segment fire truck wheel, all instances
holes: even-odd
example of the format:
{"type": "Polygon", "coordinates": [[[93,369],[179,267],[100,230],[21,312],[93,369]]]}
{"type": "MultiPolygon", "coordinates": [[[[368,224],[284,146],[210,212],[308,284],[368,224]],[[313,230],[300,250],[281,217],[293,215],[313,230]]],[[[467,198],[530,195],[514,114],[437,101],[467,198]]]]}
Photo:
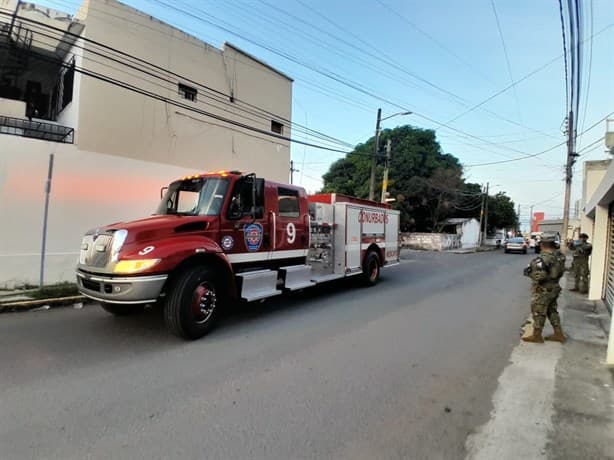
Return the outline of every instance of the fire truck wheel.
{"type": "Polygon", "coordinates": [[[103,309],[107,312],[112,314],[116,316],[129,316],[139,314],[144,312],[145,306],[143,305],[130,305],[114,304],[102,302],[100,304],[103,309]]]}
{"type": "Polygon", "coordinates": [[[380,264],[379,257],[374,250],[367,253],[367,254],[363,263],[363,276],[366,286],[372,286],[378,283],[380,273],[380,264]]]}
{"type": "Polygon", "coordinates": [[[212,269],[201,266],[187,268],[177,276],[172,285],[165,302],[164,309],[165,323],[170,331],[183,338],[192,340],[202,337],[212,329],[219,314],[219,300],[217,290],[218,283],[212,269]]]}

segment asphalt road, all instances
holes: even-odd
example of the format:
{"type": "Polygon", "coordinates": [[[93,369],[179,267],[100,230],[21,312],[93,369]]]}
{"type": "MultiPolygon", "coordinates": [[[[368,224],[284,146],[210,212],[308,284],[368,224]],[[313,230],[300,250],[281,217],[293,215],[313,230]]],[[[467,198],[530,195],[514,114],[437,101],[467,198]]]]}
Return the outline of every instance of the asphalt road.
{"type": "Polygon", "coordinates": [[[379,286],[361,289],[345,281],[238,309],[227,316],[217,330],[197,342],[185,342],[167,334],[160,316],[152,312],[139,317],[113,318],[92,303],[79,310],[71,308],[0,315],[0,459],[135,459],[139,458],[216,459],[463,459],[466,437],[489,418],[491,399],[499,376],[519,338],[519,328],[528,314],[528,281],[520,273],[531,256],[505,255],[501,251],[467,255],[409,252],[400,266],[384,270],[379,286]]]}

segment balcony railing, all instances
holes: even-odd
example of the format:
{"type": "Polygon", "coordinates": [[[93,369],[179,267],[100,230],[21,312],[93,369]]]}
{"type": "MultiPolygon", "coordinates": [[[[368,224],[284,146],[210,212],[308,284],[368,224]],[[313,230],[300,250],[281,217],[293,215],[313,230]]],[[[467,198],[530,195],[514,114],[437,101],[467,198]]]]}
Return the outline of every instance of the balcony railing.
{"type": "Polygon", "coordinates": [[[14,118],[12,117],[0,116],[0,134],[6,134],[63,143],[74,143],[74,129],[69,127],[33,120],[14,118]]]}

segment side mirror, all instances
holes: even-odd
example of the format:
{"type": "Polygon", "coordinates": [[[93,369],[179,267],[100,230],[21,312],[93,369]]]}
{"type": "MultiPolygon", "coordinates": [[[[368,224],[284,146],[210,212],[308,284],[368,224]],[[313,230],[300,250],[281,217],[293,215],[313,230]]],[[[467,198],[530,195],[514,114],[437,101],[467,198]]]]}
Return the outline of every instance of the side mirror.
{"type": "Polygon", "coordinates": [[[168,187],[162,187],[160,190],[160,199],[162,199],[165,193],[168,189],[168,187]]]}

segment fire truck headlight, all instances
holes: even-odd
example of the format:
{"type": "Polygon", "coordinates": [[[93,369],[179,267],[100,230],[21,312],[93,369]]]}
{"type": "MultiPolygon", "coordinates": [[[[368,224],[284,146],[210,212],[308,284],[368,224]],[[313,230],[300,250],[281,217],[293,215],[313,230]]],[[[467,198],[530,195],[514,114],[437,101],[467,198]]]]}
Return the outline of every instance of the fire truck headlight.
{"type": "Polygon", "coordinates": [[[114,273],[119,274],[132,274],[140,272],[148,269],[154,266],[159,263],[161,259],[139,259],[135,260],[123,260],[118,262],[113,269],[114,273]]]}
{"type": "Polygon", "coordinates": [[[121,229],[114,232],[111,247],[111,262],[117,262],[119,257],[119,253],[128,235],[128,231],[124,229],[121,229]]]}

